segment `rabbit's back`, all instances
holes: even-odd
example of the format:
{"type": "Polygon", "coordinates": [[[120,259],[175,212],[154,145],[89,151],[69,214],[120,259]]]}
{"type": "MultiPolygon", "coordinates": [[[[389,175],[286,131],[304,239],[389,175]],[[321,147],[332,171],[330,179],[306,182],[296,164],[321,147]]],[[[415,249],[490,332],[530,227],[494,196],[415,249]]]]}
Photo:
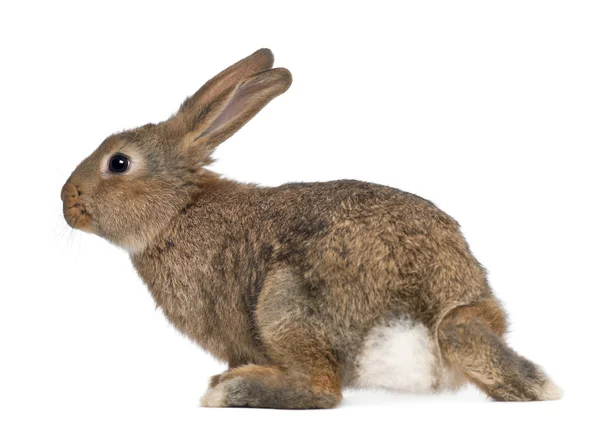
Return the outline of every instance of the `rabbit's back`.
{"type": "MultiPolygon", "coordinates": [[[[428,325],[433,325],[440,313],[453,304],[469,302],[488,295],[490,291],[485,278],[485,272],[470,252],[456,221],[425,199],[393,188],[357,181],[335,181],[326,183],[292,184],[266,190],[273,190],[272,199],[261,206],[264,212],[258,213],[255,219],[258,228],[266,228],[274,243],[273,263],[292,267],[317,301],[334,302],[342,298],[352,299],[362,310],[345,307],[344,321],[350,323],[359,316],[380,314],[382,310],[400,310],[418,318],[428,325]]],[[[333,304],[323,304],[323,311],[333,310],[333,304]]]]}

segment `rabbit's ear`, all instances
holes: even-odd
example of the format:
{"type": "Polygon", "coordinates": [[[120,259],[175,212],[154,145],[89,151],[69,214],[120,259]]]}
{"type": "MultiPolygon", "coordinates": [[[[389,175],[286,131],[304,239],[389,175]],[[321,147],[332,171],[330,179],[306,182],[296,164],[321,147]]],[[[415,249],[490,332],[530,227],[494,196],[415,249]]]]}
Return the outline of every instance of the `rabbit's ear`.
{"type": "Polygon", "coordinates": [[[171,123],[184,132],[183,141],[185,147],[202,152],[206,157],[219,144],[228,138],[246,123],[274,98],[287,90],[292,82],[291,73],[286,69],[282,68],[270,69],[273,58],[269,50],[264,49],[257,52],[229,68],[210,81],[193,96],[184,102],[177,114],[171,119],[171,123]]]}
{"type": "Polygon", "coordinates": [[[272,68],[274,60],[271,50],[264,48],[255,52],[251,55],[241,60],[224,70],[204,84],[196,93],[184,101],[180,109],[178,114],[188,114],[193,113],[203,107],[226,90],[236,85],[247,78],[255,74],[272,68]]]}
{"type": "Polygon", "coordinates": [[[212,102],[205,106],[204,115],[190,133],[193,134],[193,142],[203,144],[208,150],[212,150],[238,130],[253,117],[274,98],[286,91],[292,83],[291,73],[285,68],[276,68],[256,74],[228,90],[212,102]]]}

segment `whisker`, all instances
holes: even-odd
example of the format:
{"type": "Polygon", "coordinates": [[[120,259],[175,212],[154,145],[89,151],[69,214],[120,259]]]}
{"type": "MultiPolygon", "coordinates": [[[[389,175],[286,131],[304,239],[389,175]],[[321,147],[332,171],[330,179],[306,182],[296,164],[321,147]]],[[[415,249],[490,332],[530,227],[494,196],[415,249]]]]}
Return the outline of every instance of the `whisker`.
{"type": "Polygon", "coordinates": [[[73,244],[74,236],[76,236],[76,232],[74,228],[79,220],[79,216],[75,216],[72,218],[70,218],[70,223],[72,223],[71,228],[68,239],[67,240],[66,248],[72,248],[73,244]]]}
{"type": "Polygon", "coordinates": [[[60,238],[67,233],[66,232],[66,231],[69,227],[67,223],[63,223],[61,226],[61,229],[60,229],[55,233],[54,238],[55,241],[60,238]]]}
{"type": "Polygon", "coordinates": [[[78,238],[78,243],[76,255],[76,263],[78,263],[81,250],[81,244],[82,236],[81,232],[77,232],[79,233],[75,236],[78,238]]]}

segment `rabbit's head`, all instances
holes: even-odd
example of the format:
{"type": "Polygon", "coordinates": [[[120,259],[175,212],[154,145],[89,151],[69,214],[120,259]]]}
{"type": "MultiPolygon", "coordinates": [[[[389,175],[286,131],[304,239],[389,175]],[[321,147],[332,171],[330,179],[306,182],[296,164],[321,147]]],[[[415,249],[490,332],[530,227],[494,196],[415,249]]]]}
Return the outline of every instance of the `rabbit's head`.
{"type": "Polygon", "coordinates": [[[291,74],[284,68],[272,69],[273,56],[269,49],[261,49],[215,76],[193,95],[184,101],[177,113],[167,120],[109,136],[99,147],[76,168],[62,188],[63,211],[67,223],[74,228],[97,234],[132,252],[139,251],[178,213],[196,196],[212,185],[215,176],[205,169],[214,148],[243,126],[271,100],[287,90],[292,81],[291,74]]]}

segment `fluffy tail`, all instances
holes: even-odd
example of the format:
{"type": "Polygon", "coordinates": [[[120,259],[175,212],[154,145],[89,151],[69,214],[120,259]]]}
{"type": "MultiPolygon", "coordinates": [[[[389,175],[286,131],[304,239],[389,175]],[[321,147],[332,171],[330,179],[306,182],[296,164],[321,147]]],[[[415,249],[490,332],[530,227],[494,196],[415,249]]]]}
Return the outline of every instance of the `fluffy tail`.
{"type": "Polygon", "coordinates": [[[458,308],[443,320],[438,330],[438,339],[443,356],[447,363],[456,367],[473,383],[493,399],[501,401],[530,401],[553,400],[561,398],[562,392],[537,365],[519,355],[506,344],[502,337],[506,326],[504,314],[496,301],[491,299],[477,305],[458,308]]]}

